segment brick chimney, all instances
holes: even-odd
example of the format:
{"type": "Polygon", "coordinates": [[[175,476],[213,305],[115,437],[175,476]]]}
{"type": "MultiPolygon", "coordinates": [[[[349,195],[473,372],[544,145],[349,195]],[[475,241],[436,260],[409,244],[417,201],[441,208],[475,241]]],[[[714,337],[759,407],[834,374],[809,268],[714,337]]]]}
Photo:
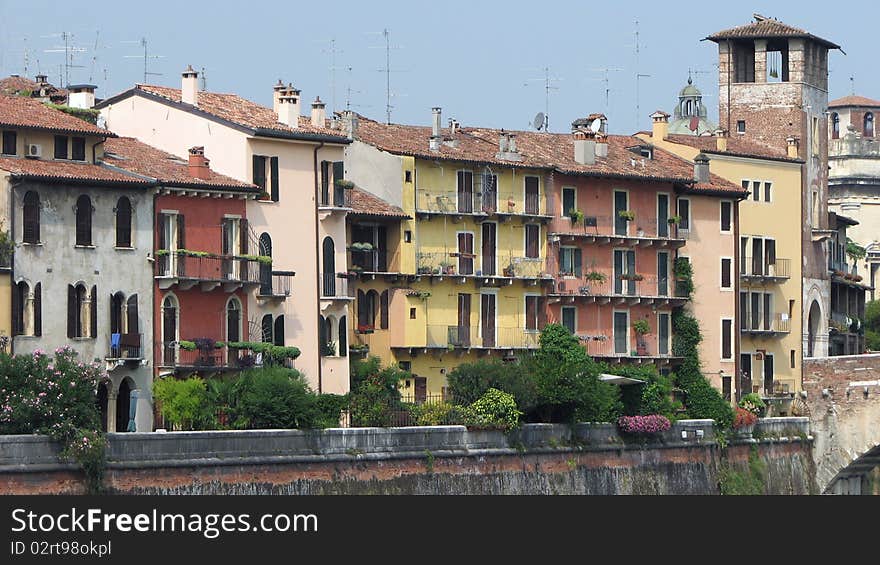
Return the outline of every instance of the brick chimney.
{"type": "Polygon", "coordinates": [[[279,98],[278,115],[278,121],[293,128],[297,128],[300,114],[300,91],[294,88],[289,84],[287,88],[282,92],[279,98]]]}
{"type": "Polygon", "coordinates": [[[317,127],[324,128],[326,124],[325,120],[326,120],[325,104],[320,99],[320,97],[316,97],[316,99],[311,106],[311,122],[312,126],[317,127]]]}
{"type": "Polygon", "coordinates": [[[727,151],[727,132],[721,128],[717,128],[714,133],[716,138],[716,149],[719,151],[727,151]]]}
{"type": "Polygon", "coordinates": [[[596,136],[596,156],[600,158],[604,158],[608,156],[609,147],[608,140],[608,136],[603,133],[597,133],[596,136]]]}
{"type": "Polygon", "coordinates": [[[658,110],[651,114],[652,122],[652,138],[656,141],[664,140],[668,134],[668,122],[670,115],[662,110],[658,110]]]}
{"type": "Polygon", "coordinates": [[[196,178],[203,180],[207,180],[210,174],[209,161],[204,155],[204,146],[197,146],[189,149],[189,154],[188,171],[190,176],[196,178]]]}
{"type": "Polygon", "coordinates": [[[710,175],[709,174],[709,159],[705,154],[701,153],[694,158],[694,180],[698,183],[704,183],[709,182],[710,175]]]}
{"type": "Polygon", "coordinates": [[[189,65],[182,73],[181,101],[186,104],[189,104],[193,106],[198,106],[197,99],[198,88],[197,83],[198,72],[189,65]]]}
{"type": "Polygon", "coordinates": [[[282,93],[286,88],[283,82],[279,79],[277,83],[273,87],[273,111],[277,114],[278,110],[279,100],[282,93]]]}

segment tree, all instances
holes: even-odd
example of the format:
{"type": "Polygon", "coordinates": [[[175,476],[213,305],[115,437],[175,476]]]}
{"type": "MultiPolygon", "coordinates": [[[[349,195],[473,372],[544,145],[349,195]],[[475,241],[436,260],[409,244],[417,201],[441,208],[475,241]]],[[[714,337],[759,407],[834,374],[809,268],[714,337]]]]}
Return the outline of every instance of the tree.
{"type": "Polygon", "coordinates": [[[867,302],[865,310],[865,328],[866,346],[868,350],[875,351],[880,350],[880,300],[876,300],[867,302]]]}
{"type": "Polygon", "coordinates": [[[506,362],[495,359],[461,364],[447,375],[448,385],[448,390],[454,402],[459,405],[468,405],[478,400],[491,388],[497,389],[510,394],[515,398],[518,409],[525,413],[534,409],[536,401],[536,389],[535,382],[525,370],[523,364],[518,361],[514,362],[506,362]]]}

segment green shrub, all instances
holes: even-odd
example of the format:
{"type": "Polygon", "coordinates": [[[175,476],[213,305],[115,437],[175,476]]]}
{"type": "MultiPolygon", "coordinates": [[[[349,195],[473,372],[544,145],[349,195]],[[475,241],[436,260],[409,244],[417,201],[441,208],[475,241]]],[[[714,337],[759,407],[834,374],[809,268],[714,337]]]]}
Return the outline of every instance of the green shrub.
{"type": "Polygon", "coordinates": [[[519,419],[522,414],[517,408],[516,401],[512,395],[491,387],[483,396],[469,406],[467,411],[470,425],[496,427],[506,430],[510,430],[519,426],[519,419]]]}
{"type": "Polygon", "coordinates": [[[176,379],[171,376],[153,381],[153,397],[161,403],[161,412],[166,422],[174,430],[198,430],[215,429],[216,423],[215,413],[216,407],[207,389],[205,381],[197,376],[186,379],[176,379]]]}
{"type": "Polygon", "coordinates": [[[423,426],[453,425],[466,423],[465,414],[462,410],[462,407],[446,402],[440,403],[429,403],[413,405],[410,408],[410,413],[412,418],[416,425],[423,426]]]}
{"type": "Polygon", "coordinates": [[[506,362],[495,359],[461,364],[447,375],[448,389],[454,403],[461,405],[468,405],[476,401],[491,388],[497,389],[512,394],[518,407],[522,412],[530,412],[536,406],[536,388],[534,380],[524,369],[520,362],[506,362]]]}
{"type": "Polygon", "coordinates": [[[235,426],[250,429],[312,429],[320,419],[314,396],[302,374],[295,370],[278,367],[251,370],[243,372],[236,386],[238,399],[235,426]]]}
{"type": "Polygon", "coordinates": [[[358,376],[359,383],[356,389],[349,395],[352,426],[386,427],[391,425],[396,414],[404,410],[398,386],[399,380],[411,378],[411,374],[394,366],[390,366],[371,374],[366,374],[367,369],[376,369],[381,365],[377,362],[368,361],[358,369],[362,371],[358,376]]]}
{"type": "Polygon", "coordinates": [[[315,396],[315,405],[317,414],[317,418],[314,423],[314,427],[319,428],[336,428],[340,426],[340,420],[342,411],[348,407],[348,397],[344,395],[328,394],[319,394],[315,396]]]}
{"type": "Polygon", "coordinates": [[[757,416],[762,415],[766,408],[766,404],[758,393],[750,393],[743,396],[737,405],[757,416]]]}

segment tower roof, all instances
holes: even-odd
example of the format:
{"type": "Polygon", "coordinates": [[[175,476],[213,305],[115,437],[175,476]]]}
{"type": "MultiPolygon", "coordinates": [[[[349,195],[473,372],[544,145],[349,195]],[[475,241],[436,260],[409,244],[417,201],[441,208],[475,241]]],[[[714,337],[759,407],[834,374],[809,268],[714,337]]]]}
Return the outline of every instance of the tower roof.
{"type": "Polygon", "coordinates": [[[857,95],[850,95],[832,101],[828,103],[829,108],[832,107],[860,106],[861,107],[880,107],[880,101],[857,95]]]}
{"type": "Polygon", "coordinates": [[[704,39],[718,42],[722,40],[737,39],[795,38],[809,39],[825,46],[830,49],[839,49],[840,46],[832,42],[814,35],[804,30],[758,14],[754,14],[755,22],[720,31],[708,36],[704,39]]]}
{"type": "Polygon", "coordinates": [[[688,83],[685,87],[680,90],[679,95],[681,97],[701,97],[702,95],[701,91],[697,87],[693,85],[693,81],[691,77],[688,78],[688,83]]]}

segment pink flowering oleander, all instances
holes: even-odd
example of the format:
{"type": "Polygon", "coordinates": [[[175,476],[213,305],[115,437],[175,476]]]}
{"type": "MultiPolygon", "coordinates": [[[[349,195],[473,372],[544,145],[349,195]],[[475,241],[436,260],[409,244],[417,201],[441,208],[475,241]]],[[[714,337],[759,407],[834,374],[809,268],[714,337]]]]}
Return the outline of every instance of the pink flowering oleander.
{"type": "Polygon", "coordinates": [[[617,421],[618,426],[623,432],[630,433],[656,433],[669,430],[671,426],[669,419],[661,415],[655,415],[637,416],[621,416],[617,421]]]}

